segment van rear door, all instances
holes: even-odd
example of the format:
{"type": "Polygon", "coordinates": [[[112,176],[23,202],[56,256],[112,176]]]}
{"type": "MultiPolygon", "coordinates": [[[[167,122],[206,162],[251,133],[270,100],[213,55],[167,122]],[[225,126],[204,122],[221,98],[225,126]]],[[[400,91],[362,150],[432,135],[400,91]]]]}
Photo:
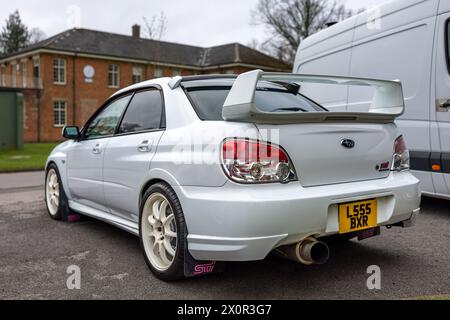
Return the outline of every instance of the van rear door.
{"type": "Polygon", "coordinates": [[[434,114],[436,120],[435,135],[432,135],[432,139],[437,139],[440,144],[439,152],[435,152],[432,157],[432,164],[439,165],[434,168],[433,179],[437,193],[448,195],[450,194],[450,13],[446,12],[438,17],[438,28],[437,35],[435,67],[435,100],[436,106],[434,114]]]}
{"type": "MultiPolygon", "coordinates": [[[[435,193],[432,175],[428,164],[431,151],[433,147],[430,142],[430,110],[431,78],[430,71],[433,67],[433,41],[435,33],[436,16],[438,1],[392,1],[381,7],[380,13],[381,19],[368,27],[367,22],[369,17],[377,16],[376,10],[371,10],[359,16],[354,37],[350,75],[357,77],[370,77],[382,79],[399,79],[403,84],[405,104],[405,113],[396,122],[405,139],[411,154],[411,163],[413,172],[421,182],[421,189],[428,193],[435,193]]],[[[349,94],[349,104],[354,107],[359,107],[361,103],[360,92],[350,87],[349,94]]]]}

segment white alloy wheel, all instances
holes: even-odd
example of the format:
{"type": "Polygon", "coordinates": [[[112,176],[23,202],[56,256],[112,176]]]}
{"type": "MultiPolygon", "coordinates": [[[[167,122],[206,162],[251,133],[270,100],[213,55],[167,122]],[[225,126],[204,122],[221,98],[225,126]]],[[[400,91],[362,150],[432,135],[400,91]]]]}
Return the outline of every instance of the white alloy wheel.
{"type": "Polygon", "coordinates": [[[52,216],[54,216],[58,213],[60,201],[60,192],[59,185],[58,176],[55,170],[54,169],[50,169],[47,175],[46,184],[46,200],[48,208],[49,211],[52,216]]]}
{"type": "Polygon", "coordinates": [[[142,241],[146,255],[153,267],[159,271],[165,271],[169,269],[173,263],[175,258],[177,246],[177,227],[174,213],[169,202],[165,196],[160,193],[154,193],[149,196],[144,205],[142,215],[142,241]]]}

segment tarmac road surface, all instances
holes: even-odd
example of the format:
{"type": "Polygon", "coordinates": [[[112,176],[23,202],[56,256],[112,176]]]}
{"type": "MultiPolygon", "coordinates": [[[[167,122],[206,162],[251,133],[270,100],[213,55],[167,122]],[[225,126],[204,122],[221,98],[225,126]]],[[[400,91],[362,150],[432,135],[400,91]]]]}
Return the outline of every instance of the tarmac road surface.
{"type": "Polygon", "coordinates": [[[75,223],[65,223],[53,221],[48,217],[43,200],[43,191],[37,186],[22,188],[18,185],[0,190],[0,299],[401,299],[440,295],[450,296],[450,201],[424,199],[422,213],[415,227],[407,229],[383,229],[381,236],[360,242],[354,240],[348,243],[332,244],[330,261],[325,265],[308,267],[271,256],[263,261],[244,263],[228,263],[226,273],[172,283],[165,283],[153,277],[145,264],[137,238],[125,232],[101,222],[90,219],[75,223]],[[66,283],[68,277],[67,268],[72,265],[80,266],[81,275],[81,290],[68,290],[66,283]],[[374,264],[381,268],[381,290],[369,290],[366,284],[368,277],[367,268],[374,264]]]}

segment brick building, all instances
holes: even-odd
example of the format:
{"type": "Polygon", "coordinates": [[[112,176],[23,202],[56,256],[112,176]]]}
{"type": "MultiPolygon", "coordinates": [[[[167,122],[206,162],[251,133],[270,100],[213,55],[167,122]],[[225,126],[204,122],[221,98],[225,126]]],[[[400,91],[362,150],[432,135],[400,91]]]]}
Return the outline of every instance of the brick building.
{"type": "Polygon", "coordinates": [[[250,48],[237,43],[208,48],[144,39],[140,37],[140,27],[136,25],[132,27],[132,35],[128,36],[84,29],[68,30],[29,47],[22,51],[10,56],[0,58],[0,87],[21,88],[24,96],[24,139],[28,142],[61,140],[61,128],[65,125],[75,124],[81,126],[100,105],[111,95],[119,89],[140,81],[165,76],[223,73],[239,73],[258,68],[268,71],[289,71],[290,67],[282,62],[250,48]]]}

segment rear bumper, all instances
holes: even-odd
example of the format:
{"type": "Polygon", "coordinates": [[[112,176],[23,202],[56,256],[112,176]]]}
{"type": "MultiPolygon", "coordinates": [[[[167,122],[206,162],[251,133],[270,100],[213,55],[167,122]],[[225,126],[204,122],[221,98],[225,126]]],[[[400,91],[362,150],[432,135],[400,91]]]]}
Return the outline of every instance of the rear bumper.
{"type": "Polygon", "coordinates": [[[185,216],[189,233],[188,238],[189,251],[196,260],[235,261],[263,260],[273,249],[279,246],[297,242],[310,236],[319,237],[339,233],[338,214],[338,205],[341,203],[378,198],[378,225],[392,225],[412,219],[418,212],[420,205],[419,182],[410,172],[392,173],[387,179],[305,188],[301,187],[299,183],[256,185],[240,185],[230,182],[219,188],[186,187],[174,186],[175,190],[180,199],[185,216]]]}

